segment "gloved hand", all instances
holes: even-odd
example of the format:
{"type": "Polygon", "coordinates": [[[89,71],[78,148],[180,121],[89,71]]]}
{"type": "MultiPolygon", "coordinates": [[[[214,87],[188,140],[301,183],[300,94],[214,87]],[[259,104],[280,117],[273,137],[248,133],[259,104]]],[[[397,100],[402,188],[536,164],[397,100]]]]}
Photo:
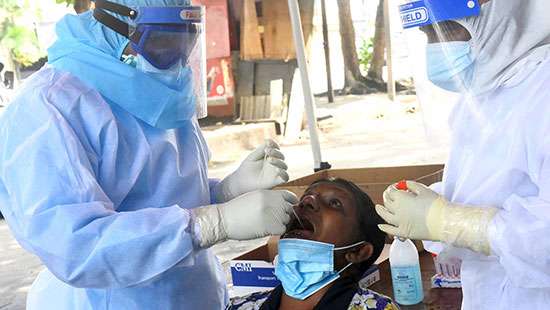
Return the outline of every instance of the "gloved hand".
{"type": "Polygon", "coordinates": [[[388,224],[379,225],[380,229],[389,234],[411,239],[441,241],[459,247],[464,247],[488,255],[490,254],[490,246],[487,234],[487,227],[498,210],[492,207],[479,207],[451,204],[441,196],[424,185],[416,182],[407,181],[408,191],[399,190],[392,184],[384,193],[384,206],[376,205],[376,211],[388,224]]]}
{"type": "Polygon", "coordinates": [[[198,208],[193,210],[195,221],[200,228],[200,247],[205,248],[228,239],[241,240],[246,240],[258,238],[270,235],[279,235],[285,232],[286,226],[290,220],[290,214],[292,214],[292,206],[298,203],[298,198],[293,193],[286,191],[259,190],[248,193],[226,203],[198,208]]]}
{"type": "Polygon", "coordinates": [[[245,193],[262,189],[269,189],[289,181],[289,176],[287,172],[288,167],[284,161],[285,157],[280,150],[279,146],[274,140],[268,140],[255,150],[243,161],[238,169],[219,183],[215,189],[215,197],[217,202],[226,202],[245,193]]]}

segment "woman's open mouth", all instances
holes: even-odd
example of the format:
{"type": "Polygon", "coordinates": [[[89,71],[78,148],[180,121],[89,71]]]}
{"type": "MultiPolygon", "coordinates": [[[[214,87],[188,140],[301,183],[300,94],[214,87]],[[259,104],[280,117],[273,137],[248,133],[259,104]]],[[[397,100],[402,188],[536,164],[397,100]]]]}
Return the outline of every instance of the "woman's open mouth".
{"type": "Polygon", "coordinates": [[[294,211],[294,215],[291,220],[287,226],[287,230],[281,237],[282,239],[287,238],[292,238],[313,240],[313,236],[315,231],[315,228],[311,221],[304,216],[298,214],[294,211]]]}

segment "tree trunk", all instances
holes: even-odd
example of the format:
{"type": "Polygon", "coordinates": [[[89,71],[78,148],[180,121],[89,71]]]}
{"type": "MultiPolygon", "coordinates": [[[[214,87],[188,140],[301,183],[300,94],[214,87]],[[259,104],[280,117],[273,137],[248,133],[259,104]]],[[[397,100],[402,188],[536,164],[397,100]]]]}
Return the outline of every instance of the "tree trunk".
{"type": "Polygon", "coordinates": [[[78,14],[88,11],[90,8],[91,4],[90,0],[75,0],[73,5],[74,9],[78,14]]]}
{"type": "Polygon", "coordinates": [[[339,11],[339,20],[342,50],[344,59],[345,81],[345,88],[353,87],[362,79],[356,45],[356,36],[351,13],[350,0],[337,0],[339,11]]]}
{"type": "Polygon", "coordinates": [[[383,79],[382,75],[385,62],[385,52],[386,42],[385,37],[384,14],[384,0],[380,0],[377,11],[375,29],[373,57],[370,66],[369,65],[368,77],[380,83],[383,83],[383,79]]]}
{"type": "Polygon", "coordinates": [[[351,13],[350,0],[337,0],[339,11],[339,19],[342,51],[344,60],[345,82],[343,93],[364,94],[385,90],[385,84],[371,78],[362,75],[360,69],[360,65],[357,53],[355,31],[351,13]]]}
{"type": "MultiPolygon", "coordinates": [[[[313,23],[315,4],[315,0],[299,0],[300,12],[302,23],[303,31],[306,47],[307,48],[309,46],[313,28],[313,23]]],[[[286,0],[279,0],[284,1],[286,0]]]]}

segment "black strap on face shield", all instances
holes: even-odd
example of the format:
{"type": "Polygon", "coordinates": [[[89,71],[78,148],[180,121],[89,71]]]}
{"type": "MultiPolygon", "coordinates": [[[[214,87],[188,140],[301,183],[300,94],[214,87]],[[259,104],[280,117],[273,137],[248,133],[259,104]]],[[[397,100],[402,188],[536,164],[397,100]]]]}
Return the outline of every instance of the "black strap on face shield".
{"type": "Polygon", "coordinates": [[[95,6],[93,14],[94,18],[101,23],[118,33],[134,42],[139,42],[140,36],[141,38],[141,33],[135,32],[131,33],[132,29],[130,25],[120,20],[105,11],[112,12],[119,15],[127,17],[134,20],[138,17],[138,12],[130,8],[119,4],[104,0],[95,0],[95,6]]]}

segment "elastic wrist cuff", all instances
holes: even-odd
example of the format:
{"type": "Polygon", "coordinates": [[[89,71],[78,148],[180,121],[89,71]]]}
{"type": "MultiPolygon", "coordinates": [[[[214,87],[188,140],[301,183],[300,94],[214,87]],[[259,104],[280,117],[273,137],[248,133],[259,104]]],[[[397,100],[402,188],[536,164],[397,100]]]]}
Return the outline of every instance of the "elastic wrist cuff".
{"type": "Polygon", "coordinates": [[[215,205],[212,205],[192,210],[195,218],[194,226],[200,234],[195,239],[200,248],[206,248],[226,239],[227,235],[225,229],[221,212],[219,206],[215,205]]]}

